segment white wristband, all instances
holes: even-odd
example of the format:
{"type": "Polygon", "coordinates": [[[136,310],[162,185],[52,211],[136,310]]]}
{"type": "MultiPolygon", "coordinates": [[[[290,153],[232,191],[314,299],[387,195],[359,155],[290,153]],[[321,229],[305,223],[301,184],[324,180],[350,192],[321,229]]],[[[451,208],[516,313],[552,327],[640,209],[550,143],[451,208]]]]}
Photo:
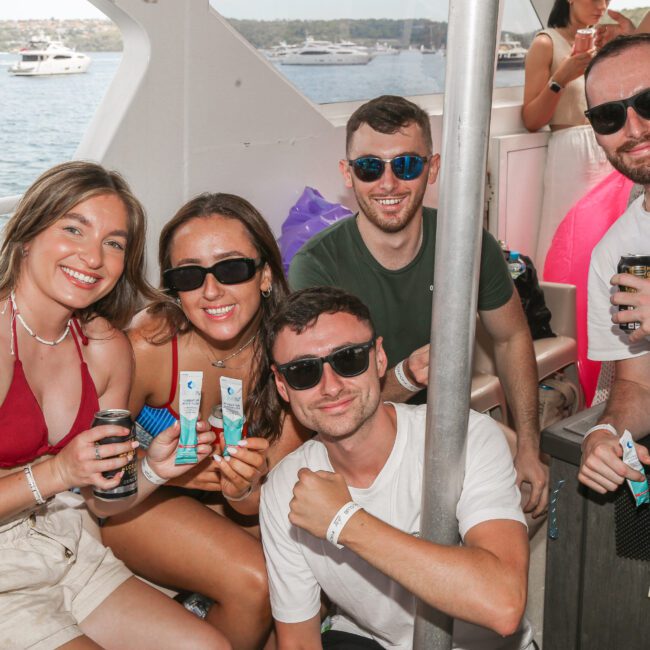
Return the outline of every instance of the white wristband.
{"type": "Polygon", "coordinates": [[[46,501],[42,496],[34,478],[31,465],[28,465],[23,468],[28,484],[33,495],[35,501],[38,506],[42,505],[46,503],[46,501]]]}
{"type": "Polygon", "coordinates": [[[581,444],[585,444],[584,443],[589,435],[598,430],[606,430],[616,437],[619,437],[618,433],[616,429],[613,425],[605,423],[601,423],[596,425],[591,428],[585,433],[581,444]]]}
{"type": "Polygon", "coordinates": [[[141,467],[142,473],[146,480],[155,485],[161,485],[166,484],[168,480],[161,477],[149,466],[148,461],[146,456],[142,459],[141,467]]]}
{"type": "Polygon", "coordinates": [[[403,367],[406,360],[402,360],[396,365],[394,369],[395,375],[397,379],[401,386],[411,392],[419,392],[423,389],[419,387],[410,382],[405,373],[403,367]]]}
{"type": "Polygon", "coordinates": [[[354,513],[361,509],[359,505],[353,501],[349,501],[336,513],[329,526],[326,535],[326,540],[340,549],[344,546],[338,543],[338,538],[343,528],[354,513]]]}

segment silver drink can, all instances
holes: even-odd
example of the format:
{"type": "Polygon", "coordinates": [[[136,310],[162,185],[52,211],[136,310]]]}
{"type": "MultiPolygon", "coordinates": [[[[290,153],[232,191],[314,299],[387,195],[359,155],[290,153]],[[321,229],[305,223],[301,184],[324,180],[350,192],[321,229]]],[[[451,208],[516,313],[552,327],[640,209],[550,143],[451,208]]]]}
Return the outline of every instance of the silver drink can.
{"type": "MultiPolygon", "coordinates": [[[[108,436],[98,441],[99,445],[123,442],[135,440],[135,428],[132,421],[130,412],[125,409],[106,409],[96,413],[92,423],[92,427],[111,424],[128,428],[130,432],[127,436],[108,436]]],[[[134,451],[133,459],[123,468],[124,473],[118,486],[109,490],[105,490],[98,488],[93,488],[93,494],[97,497],[104,500],[112,500],[124,498],[137,493],[137,481],[138,473],[137,456],[134,451]]],[[[102,473],[105,478],[112,478],[121,470],[111,470],[102,473]]]]}

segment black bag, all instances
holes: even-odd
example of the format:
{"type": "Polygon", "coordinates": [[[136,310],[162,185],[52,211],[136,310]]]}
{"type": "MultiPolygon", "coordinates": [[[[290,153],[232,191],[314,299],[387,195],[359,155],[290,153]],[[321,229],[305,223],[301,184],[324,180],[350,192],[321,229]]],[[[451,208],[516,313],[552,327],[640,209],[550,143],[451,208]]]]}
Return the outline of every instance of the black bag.
{"type": "Polygon", "coordinates": [[[537,272],[531,259],[527,256],[520,254],[520,258],[526,263],[526,271],[513,281],[519,294],[533,340],[557,336],[552,331],[550,325],[551,313],[545,303],[544,295],[538,280],[537,272]]]}

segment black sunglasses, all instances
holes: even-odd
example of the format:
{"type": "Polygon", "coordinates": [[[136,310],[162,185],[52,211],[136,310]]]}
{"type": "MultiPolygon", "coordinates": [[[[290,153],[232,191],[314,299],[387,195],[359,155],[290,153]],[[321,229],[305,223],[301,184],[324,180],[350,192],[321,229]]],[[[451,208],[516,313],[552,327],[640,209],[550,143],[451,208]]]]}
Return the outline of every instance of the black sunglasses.
{"type": "Polygon", "coordinates": [[[593,107],[585,111],[585,115],[590,122],[595,132],[602,135],[607,135],[612,134],[618,131],[624,126],[627,119],[627,108],[631,106],[642,119],[650,119],[650,87],[627,99],[608,102],[593,107]]]}
{"type": "Polygon", "coordinates": [[[324,357],[301,359],[276,366],[277,370],[283,375],[290,387],[296,390],[304,390],[314,387],[320,382],[323,372],[323,365],[326,361],[337,374],[343,377],[352,377],[360,375],[368,370],[370,350],[374,347],[375,338],[365,343],[348,345],[337,350],[324,357]]]}
{"type": "Polygon", "coordinates": [[[229,285],[238,284],[249,281],[260,267],[264,264],[264,260],[256,260],[249,258],[232,258],[215,263],[212,267],[204,267],[197,265],[191,265],[181,266],[165,270],[163,276],[165,287],[170,290],[183,292],[194,290],[202,286],[207,275],[211,274],[222,284],[229,285]]]}
{"type": "Polygon", "coordinates": [[[353,160],[347,160],[352,168],[356,177],[363,182],[374,182],[381,178],[384,173],[386,163],[390,163],[393,174],[399,179],[408,181],[417,179],[422,174],[426,162],[432,157],[407,154],[403,154],[390,159],[384,159],[374,156],[363,156],[353,160]]]}

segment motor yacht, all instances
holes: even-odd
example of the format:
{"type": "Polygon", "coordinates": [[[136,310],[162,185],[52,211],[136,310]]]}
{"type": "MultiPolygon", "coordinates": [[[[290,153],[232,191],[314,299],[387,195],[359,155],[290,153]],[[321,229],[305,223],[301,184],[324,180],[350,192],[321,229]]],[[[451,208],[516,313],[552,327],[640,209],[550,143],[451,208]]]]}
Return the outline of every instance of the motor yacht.
{"type": "Polygon", "coordinates": [[[280,64],[285,65],[364,65],[370,62],[371,56],[368,49],[350,42],[335,43],[325,40],[316,40],[308,36],[302,46],[295,51],[288,52],[280,58],[280,64]]]}
{"type": "Polygon", "coordinates": [[[511,41],[509,40],[500,42],[497,54],[497,68],[523,68],[525,64],[525,60],[528,50],[522,47],[520,41],[511,41]]]}
{"type": "Polygon", "coordinates": [[[90,57],[82,53],[78,53],[67,47],[59,40],[52,40],[42,34],[31,38],[26,47],[20,50],[20,60],[8,69],[9,73],[18,76],[34,76],[85,73],[92,62],[90,57]]]}

